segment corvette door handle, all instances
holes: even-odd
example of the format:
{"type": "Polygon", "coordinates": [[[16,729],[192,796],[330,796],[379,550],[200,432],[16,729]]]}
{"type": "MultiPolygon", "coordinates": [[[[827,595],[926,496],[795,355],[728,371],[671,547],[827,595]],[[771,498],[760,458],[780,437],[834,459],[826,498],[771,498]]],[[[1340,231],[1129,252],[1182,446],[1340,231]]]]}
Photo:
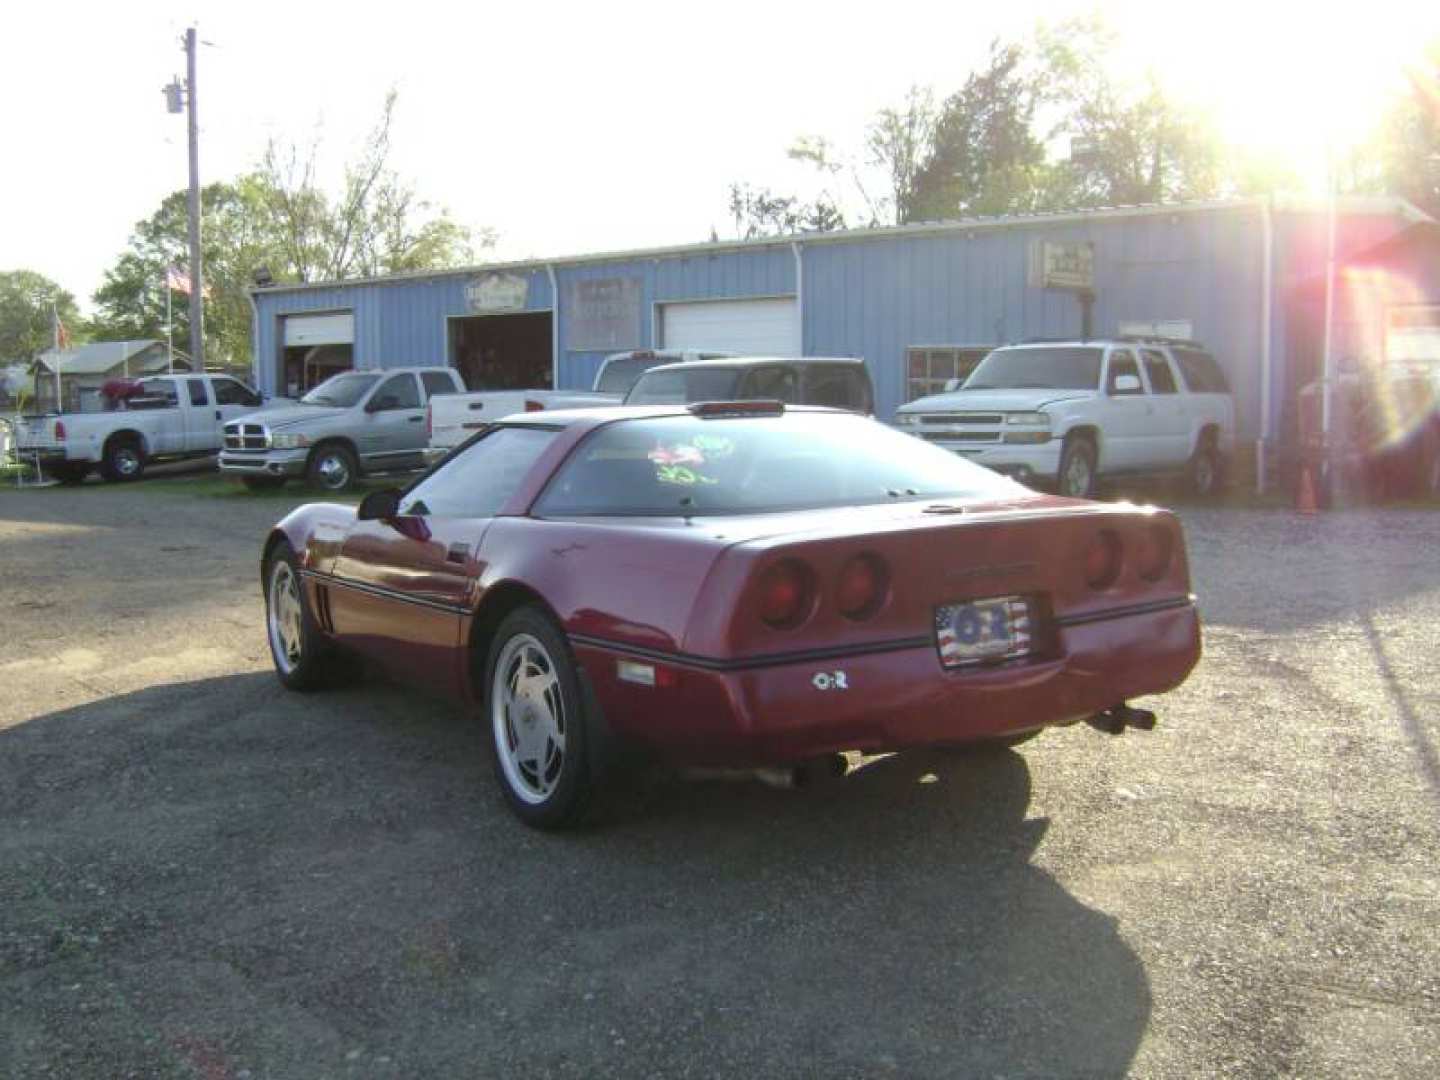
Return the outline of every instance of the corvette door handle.
{"type": "Polygon", "coordinates": [[[407,418],[407,422],[413,423],[417,423],[421,422],[423,418],[419,416],[413,416],[407,418]]]}

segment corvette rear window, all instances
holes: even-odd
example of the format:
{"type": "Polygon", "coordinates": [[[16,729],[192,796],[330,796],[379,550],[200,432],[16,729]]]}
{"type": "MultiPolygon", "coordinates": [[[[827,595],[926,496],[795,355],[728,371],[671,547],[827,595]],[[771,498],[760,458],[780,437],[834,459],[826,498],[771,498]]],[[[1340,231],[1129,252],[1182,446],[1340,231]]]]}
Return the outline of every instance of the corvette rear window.
{"type": "Polygon", "coordinates": [[[608,515],[656,516],[757,513],[940,498],[1010,497],[1023,489],[1006,478],[870,419],[854,416],[794,412],[778,417],[717,418],[671,417],[620,421],[598,429],[578,447],[554,477],[534,509],[541,516],[608,515]]]}

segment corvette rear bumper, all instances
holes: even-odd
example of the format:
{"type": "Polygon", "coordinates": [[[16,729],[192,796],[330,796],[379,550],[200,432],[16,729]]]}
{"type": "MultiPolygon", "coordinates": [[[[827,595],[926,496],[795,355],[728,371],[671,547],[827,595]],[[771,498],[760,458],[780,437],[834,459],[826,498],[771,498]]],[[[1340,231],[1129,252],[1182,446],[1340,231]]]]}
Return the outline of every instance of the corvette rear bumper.
{"type": "Polygon", "coordinates": [[[574,644],[614,735],[642,743],[669,760],[689,764],[773,764],[797,761],[840,750],[884,751],[982,738],[1080,721],[1132,697],[1166,691],[1181,684],[1200,657],[1199,620],[1193,604],[1187,604],[1060,627],[1054,655],[990,668],[945,671],[931,643],[872,653],[742,667],[710,667],[635,653],[587,638],[574,644]],[[653,665],[658,675],[654,687],[620,680],[621,662],[653,665]]]}

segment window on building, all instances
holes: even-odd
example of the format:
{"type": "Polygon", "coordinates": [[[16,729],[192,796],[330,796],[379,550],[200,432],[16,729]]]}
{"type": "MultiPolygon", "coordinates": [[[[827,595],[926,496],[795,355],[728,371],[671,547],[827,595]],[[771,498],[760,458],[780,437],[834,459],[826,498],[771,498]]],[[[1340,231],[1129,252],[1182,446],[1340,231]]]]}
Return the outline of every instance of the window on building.
{"type": "Polygon", "coordinates": [[[948,346],[944,347],[912,347],[907,350],[906,402],[945,391],[947,384],[954,380],[964,381],[984,357],[992,350],[993,346],[948,346]]]}
{"type": "Polygon", "coordinates": [[[1172,394],[1176,392],[1177,386],[1167,360],[1163,353],[1152,349],[1143,349],[1142,354],[1152,393],[1159,394],[1172,394]]]}

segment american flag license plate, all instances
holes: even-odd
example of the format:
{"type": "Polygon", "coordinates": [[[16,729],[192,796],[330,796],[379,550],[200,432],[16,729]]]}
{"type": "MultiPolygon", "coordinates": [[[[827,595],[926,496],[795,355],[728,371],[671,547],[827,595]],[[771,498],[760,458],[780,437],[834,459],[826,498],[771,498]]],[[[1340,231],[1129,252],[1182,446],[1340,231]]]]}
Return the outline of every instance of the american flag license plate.
{"type": "Polygon", "coordinates": [[[935,622],[936,643],[943,667],[954,668],[1012,659],[1027,655],[1031,650],[1031,633],[1029,603],[1024,596],[1003,596],[941,606],[936,609],[935,622]]]}

